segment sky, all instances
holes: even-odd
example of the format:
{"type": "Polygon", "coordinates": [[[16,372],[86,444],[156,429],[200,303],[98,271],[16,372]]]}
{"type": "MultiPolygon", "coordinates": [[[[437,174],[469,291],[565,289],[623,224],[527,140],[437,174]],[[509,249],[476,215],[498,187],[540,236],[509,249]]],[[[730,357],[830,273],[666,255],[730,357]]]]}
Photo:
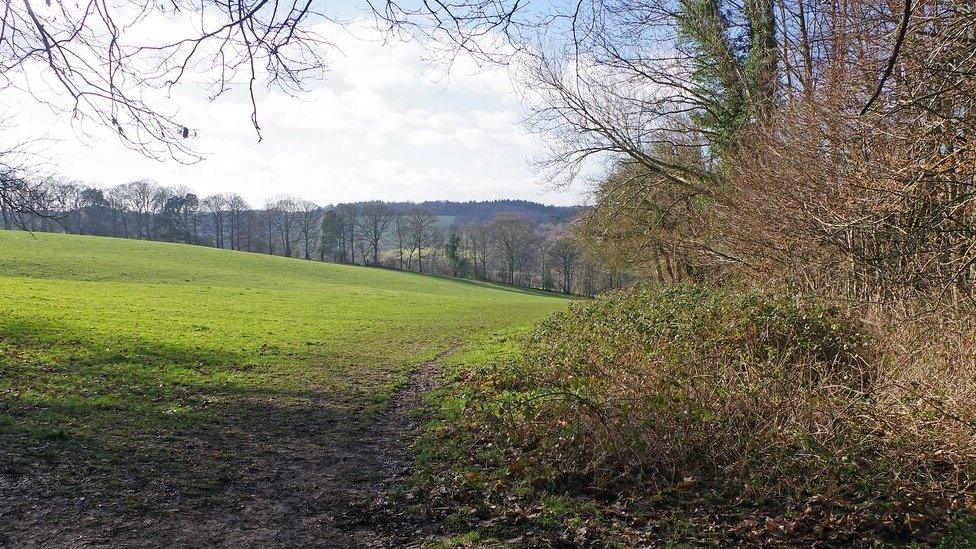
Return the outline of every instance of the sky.
{"type": "Polygon", "coordinates": [[[59,176],[105,187],[147,177],[165,185],[190,187],[200,195],[236,191],[256,206],[279,194],[298,196],[321,204],[378,199],[389,201],[523,199],[564,206],[585,202],[582,186],[554,189],[533,170],[533,161],[541,158],[544,137],[530,133],[520,124],[527,113],[507,69],[497,66],[480,67],[470,58],[460,57],[449,67],[430,58],[431,44],[388,37],[362,19],[346,25],[324,24],[320,31],[336,46],[328,55],[330,72],[297,99],[279,91],[266,91],[257,99],[263,140],[259,142],[250,120],[250,103],[242,93],[230,93],[211,102],[191,90],[177,90],[171,99],[189,125],[199,131],[192,144],[206,159],[193,165],[152,160],[122,146],[109,130],[88,122],[78,123],[40,103],[7,98],[6,111],[19,131],[52,140],[45,153],[59,176]]]}

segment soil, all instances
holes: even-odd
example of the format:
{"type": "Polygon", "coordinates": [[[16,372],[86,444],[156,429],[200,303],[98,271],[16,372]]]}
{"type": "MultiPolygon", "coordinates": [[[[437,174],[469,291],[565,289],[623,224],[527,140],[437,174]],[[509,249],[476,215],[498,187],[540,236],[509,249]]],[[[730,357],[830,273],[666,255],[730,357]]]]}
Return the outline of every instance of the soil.
{"type": "Polygon", "coordinates": [[[396,502],[395,492],[410,471],[411,447],[421,428],[411,414],[433,382],[438,367],[432,362],[420,368],[396,394],[390,407],[372,421],[330,405],[325,395],[302,406],[281,407],[268,403],[237,406],[218,427],[173,435],[162,451],[154,438],[134,466],[130,454],[119,462],[4,465],[5,451],[0,447],[0,547],[230,546],[235,547],[418,547],[434,535],[435,524],[425,524],[396,502]]]}

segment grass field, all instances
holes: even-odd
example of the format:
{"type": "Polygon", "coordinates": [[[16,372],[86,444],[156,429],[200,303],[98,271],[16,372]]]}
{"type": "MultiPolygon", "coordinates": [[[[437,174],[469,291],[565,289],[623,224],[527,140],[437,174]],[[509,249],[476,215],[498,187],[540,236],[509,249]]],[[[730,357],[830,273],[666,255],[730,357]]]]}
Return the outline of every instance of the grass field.
{"type": "MultiPolygon", "coordinates": [[[[114,539],[113,527],[149,532],[133,522],[149,516],[152,524],[166,524],[167,518],[194,508],[212,522],[241,521],[231,507],[265,489],[270,500],[274,482],[288,471],[262,476],[262,467],[344,446],[361,433],[415,367],[486,332],[527,325],[566,305],[563,299],[511,289],[359,267],[333,265],[182,245],[101,238],[0,231],[0,494],[0,523],[14,519],[21,526],[0,530],[0,543],[22,541],[27,529],[55,520],[66,529],[101,533],[114,539]],[[210,516],[223,505],[222,519],[210,516]]],[[[274,518],[288,511],[276,508],[266,511],[274,518]]],[[[176,532],[177,524],[153,532],[176,532]]]]}

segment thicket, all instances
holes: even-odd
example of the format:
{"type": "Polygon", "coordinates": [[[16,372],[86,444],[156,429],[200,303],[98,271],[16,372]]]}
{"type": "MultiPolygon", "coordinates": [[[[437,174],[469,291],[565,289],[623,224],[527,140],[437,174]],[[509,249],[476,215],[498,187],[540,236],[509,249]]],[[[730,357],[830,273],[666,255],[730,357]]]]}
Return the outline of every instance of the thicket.
{"type": "MultiPolygon", "coordinates": [[[[571,497],[577,507],[596,502],[606,509],[593,515],[595,524],[617,523],[603,532],[605,539],[621,539],[632,525],[658,543],[666,536],[654,522],[702,521],[693,534],[727,542],[787,542],[823,538],[846,542],[937,540],[974,505],[972,481],[976,473],[976,327],[971,323],[932,322],[933,333],[918,331],[896,317],[859,320],[842,308],[773,292],[668,285],[613,292],[593,301],[579,302],[539,324],[519,353],[475,370],[464,370],[451,386],[433,446],[452,467],[428,472],[453,489],[434,498],[484,506],[480,512],[510,525],[527,520],[542,528],[547,497],[571,497]],[[607,521],[607,509],[627,508],[612,521],[607,521]]],[[[550,535],[579,543],[578,524],[586,518],[573,514],[556,521],[550,535]]]]}

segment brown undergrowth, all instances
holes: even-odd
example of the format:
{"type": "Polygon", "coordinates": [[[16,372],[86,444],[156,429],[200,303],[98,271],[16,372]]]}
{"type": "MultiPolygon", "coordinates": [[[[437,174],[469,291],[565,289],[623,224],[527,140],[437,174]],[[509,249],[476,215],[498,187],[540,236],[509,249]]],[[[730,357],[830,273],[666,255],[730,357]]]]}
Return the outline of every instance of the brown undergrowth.
{"type": "Polygon", "coordinates": [[[574,544],[756,543],[948,543],[950,547],[972,537],[973,480],[976,472],[976,392],[972,320],[932,315],[922,322],[891,311],[870,313],[865,322],[840,309],[757,291],[672,287],[613,293],[595,301],[576,304],[541,323],[519,350],[511,341],[499,345],[510,351],[458,369],[453,382],[437,393],[438,415],[421,456],[426,494],[457,526],[531,545],[574,544]]]}

